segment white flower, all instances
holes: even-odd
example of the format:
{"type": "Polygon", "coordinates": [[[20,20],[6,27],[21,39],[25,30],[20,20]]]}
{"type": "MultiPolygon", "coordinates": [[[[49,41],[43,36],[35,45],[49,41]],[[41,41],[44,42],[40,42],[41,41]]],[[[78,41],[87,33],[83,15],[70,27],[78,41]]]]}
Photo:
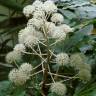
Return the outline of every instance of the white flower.
{"type": "Polygon", "coordinates": [[[7,63],[20,62],[22,58],[22,57],[21,53],[19,53],[16,51],[13,51],[9,52],[6,56],[6,61],[7,63]]]}
{"type": "Polygon", "coordinates": [[[25,46],[30,47],[34,46],[38,44],[38,38],[34,36],[30,35],[26,37],[24,41],[25,46]]]}
{"type": "Polygon", "coordinates": [[[54,30],[53,29],[51,36],[52,34],[52,38],[55,38],[59,40],[64,40],[66,37],[66,33],[59,27],[55,27],[54,30]]]}
{"type": "Polygon", "coordinates": [[[35,30],[32,26],[30,27],[26,27],[20,31],[18,35],[18,39],[19,43],[24,43],[25,37],[29,36],[30,35],[34,35],[32,34],[36,31],[35,30]]]}
{"type": "Polygon", "coordinates": [[[46,29],[49,36],[52,36],[53,30],[54,32],[55,24],[54,23],[46,21],[45,24],[45,29],[46,29]]]}
{"type": "Polygon", "coordinates": [[[35,28],[40,29],[42,26],[44,22],[42,19],[40,19],[32,18],[31,20],[30,18],[27,24],[28,27],[34,26],[35,28]]]}
{"type": "Polygon", "coordinates": [[[24,45],[25,44],[16,44],[14,48],[14,51],[16,51],[20,53],[25,52],[26,48],[24,45]]]}
{"type": "Polygon", "coordinates": [[[65,33],[73,32],[74,30],[74,28],[72,28],[69,26],[65,24],[63,24],[59,26],[65,33]]]}
{"type": "Polygon", "coordinates": [[[89,81],[91,78],[91,72],[90,71],[85,69],[81,69],[78,74],[79,78],[84,81],[89,81]]]}
{"type": "Polygon", "coordinates": [[[26,76],[28,75],[22,72],[17,69],[14,69],[10,71],[9,76],[8,76],[10,81],[14,83],[16,85],[23,85],[25,82],[26,84],[26,82],[29,78],[29,76],[26,76]]]}
{"type": "Polygon", "coordinates": [[[57,82],[52,84],[50,89],[52,93],[55,93],[59,96],[65,96],[67,89],[65,85],[66,84],[59,83],[61,82],[57,82]]]}
{"type": "Polygon", "coordinates": [[[28,75],[30,75],[31,72],[33,67],[32,66],[32,65],[28,63],[24,63],[20,66],[19,70],[23,72],[28,75]]]}
{"type": "Polygon", "coordinates": [[[14,81],[16,78],[18,74],[18,69],[15,68],[11,70],[8,76],[10,81],[13,82],[14,82],[14,81]]]}
{"type": "Polygon", "coordinates": [[[23,14],[27,17],[30,17],[28,16],[33,15],[35,8],[35,7],[31,5],[26,5],[28,6],[25,6],[23,10],[23,14]]]}
{"type": "Polygon", "coordinates": [[[49,1],[49,0],[43,3],[45,4],[43,5],[44,9],[45,12],[50,15],[51,14],[55,12],[57,12],[58,8],[57,7],[54,3],[53,1],[49,1]]]}
{"type": "Polygon", "coordinates": [[[44,40],[44,37],[42,32],[41,31],[37,31],[34,33],[34,37],[35,35],[38,39],[39,40],[44,40]]]}
{"type": "Polygon", "coordinates": [[[85,57],[83,56],[82,58],[82,54],[78,53],[74,53],[76,54],[72,54],[70,57],[70,65],[76,69],[79,70],[79,69],[84,67],[85,65],[84,64],[85,62],[84,61],[85,57]]]}
{"type": "Polygon", "coordinates": [[[57,13],[54,13],[51,18],[51,20],[52,22],[60,24],[64,22],[64,18],[61,14],[57,13]]]}
{"type": "Polygon", "coordinates": [[[59,53],[58,55],[57,53],[56,59],[56,63],[60,66],[65,65],[69,63],[69,58],[68,54],[64,53],[59,53]]]}
{"type": "Polygon", "coordinates": [[[40,19],[38,18],[44,19],[45,18],[45,14],[44,11],[35,11],[33,15],[33,19],[34,18],[40,19]]]}
{"type": "Polygon", "coordinates": [[[34,1],[36,2],[32,2],[34,3],[31,5],[35,7],[35,11],[38,11],[43,10],[43,2],[42,2],[38,0],[34,1]]]}

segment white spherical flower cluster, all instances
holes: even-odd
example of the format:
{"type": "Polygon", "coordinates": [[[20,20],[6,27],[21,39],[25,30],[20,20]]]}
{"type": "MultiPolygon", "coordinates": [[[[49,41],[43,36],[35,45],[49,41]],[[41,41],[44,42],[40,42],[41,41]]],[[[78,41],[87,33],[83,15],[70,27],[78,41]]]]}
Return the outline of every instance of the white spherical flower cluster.
{"type": "Polygon", "coordinates": [[[40,10],[39,11],[41,10],[42,12],[43,8],[43,2],[39,1],[41,0],[37,0],[33,2],[32,6],[36,7],[35,8],[35,12],[36,11],[40,10]]]}
{"type": "Polygon", "coordinates": [[[34,36],[29,36],[31,35],[27,36],[27,38],[25,38],[24,43],[26,47],[29,47],[34,46],[38,44],[38,38],[34,36]]]}
{"type": "Polygon", "coordinates": [[[15,44],[14,51],[16,51],[20,53],[27,51],[26,50],[26,46],[25,48],[24,44],[17,44],[16,46],[15,44]]]}
{"type": "Polygon", "coordinates": [[[74,28],[72,28],[69,26],[65,24],[63,24],[59,26],[61,29],[62,30],[66,33],[73,32],[74,30],[74,28]]]}
{"type": "Polygon", "coordinates": [[[28,75],[30,75],[31,72],[33,67],[32,66],[32,65],[28,63],[24,63],[20,66],[19,70],[23,72],[28,75]]]}
{"type": "Polygon", "coordinates": [[[59,53],[58,55],[57,53],[56,59],[56,63],[60,66],[65,65],[69,63],[69,57],[67,53],[59,53]]]}
{"type": "Polygon", "coordinates": [[[91,72],[89,70],[83,69],[79,71],[78,76],[82,81],[89,81],[91,78],[91,72]]]}
{"type": "Polygon", "coordinates": [[[52,36],[52,34],[55,28],[56,27],[54,23],[46,21],[45,24],[45,29],[46,29],[49,36],[52,36]]]}
{"type": "Polygon", "coordinates": [[[65,96],[67,89],[65,85],[66,84],[59,83],[61,82],[57,82],[52,84],[50,89],[52,93],[55,93],[59,96],[65,96]]]}
{"type": "Polygon", "coordinates": [[[11,70],[8,76],[10,81],[14,83],[14,84],[20,86],[18,85],[22,85],[25,84],[28,79],[30,79],[30,75],[33,67],[32,66],[31,64],[27,63],[23,63],[20,67],[19,69],[14,68],[14,69],[11,70]]]}
{"type": "Polygon", "coordinates": [[[48,14],[50,15],[51,14],[57,12],[58,8],[57,7],[54,3],[53,1],[49,0],[47,1],[45,1],[43,7],[44,7],[44,11],[48,14]]]}
{"type": "Polygon", "coordinates": [[[81,64],[84,64],[84,60],[82,59],[85,59],[81,57],[81,54],[77,53],[73,54],[70,56],[70,65],[76,69],[77,69],[81,68],[79,67],[83,65],[81,64]]]}
{"type": "Polygon", "coordinates": [[[55,27],[51,34],[53,39],[54,38],[55,38],[59,40],[65,40],[66,36],[66,34],[63,30],[62,31],[60,27],[55,27]]]}
{"type": "Polygon", "coordinates": [[[35,8],[35,7],[31,5],[27,5],[25,8],[24,6],[23,13],[26,17],[30,17],[28,16],[33,15],[35,8]]]}
{"type": "Polygon", "coordinates": [[[38,20],[38,18],[43,19],[45,18],[45,14],[44,11],[35,11],[33,15],[33,18],[37,18],[38,20]]]}
{"type": "Polygon", "coordinates": [[[86,59],[85,55],[78,53],[74,53],[76,54],[72,54],[70,57],[70,65],[76,69],[77,71],[78,69],[78,77],[83,81],[89,81],[91,78],[91,67],[88,63],[87,65],[85,61],[86,61],[86,59]]]}
{"type": "Polygon", "coordinates": [[[33,26],[38,29],[40,29],[43,25],[44,20],[43,22],[43,20],[39,18],[40,19],[34,18],[31,19],[30,18],[27,24],[28,27],[33,27],[33,26]]]}
{"type": "Polygon", "coordinates": [[[12,69],[9,74],[9,76],[8,76],[10,81],[14,83],[14,84],[18,86],[19,85],[24,85],[22,84],[26,83],[26,81],[30,78],[26,75],[28,74],[25,74],[17,69],[12,69]]]}
{"type": "Polygon", "coordinates": [[[57,13],[54,13],[51,18],[51,21],[58,24],[62,24],[64,22],[64,18],[61,14],[57,13]]]}
{"type": "Polygon", "coordinates": [[[20,52],[19,54],[17,51],[13,51],[9,52],[6,56],[6,62],[11,64],[15,62],[20,62],[22,60],[22,56],[20,52]]]}
{"type": "Polygon", "coordinates": [[[22,43],[20,44],[24,43],[25,37],[33,35],[33,32],[36,30],[32,27],[26,27],[20,31],[18,35],[18,39],[19,43],[22,43]]]}

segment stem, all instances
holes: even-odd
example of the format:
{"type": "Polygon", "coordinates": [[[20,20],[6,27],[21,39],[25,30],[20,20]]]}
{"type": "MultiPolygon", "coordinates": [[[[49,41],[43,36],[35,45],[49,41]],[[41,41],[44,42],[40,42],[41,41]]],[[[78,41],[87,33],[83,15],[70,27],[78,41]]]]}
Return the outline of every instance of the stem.
{"type": "Polygon", "coordinates": [[[43,30],[46,42],[44,43],[46,43],[47,53],[47,62],[44,63],[44,70],[45,68],[43,76],[43,82],[41,88],[42,94],[43,96],[47,96],[47,85],[46,87],[47,82],[48,78],[47,80],[48,74],[48,66],[50,62],[50,53],[49,48],[50,50],[49,46],[48,37],[47,36],[47,32],[46,28],[43,27],[43,30]]]}

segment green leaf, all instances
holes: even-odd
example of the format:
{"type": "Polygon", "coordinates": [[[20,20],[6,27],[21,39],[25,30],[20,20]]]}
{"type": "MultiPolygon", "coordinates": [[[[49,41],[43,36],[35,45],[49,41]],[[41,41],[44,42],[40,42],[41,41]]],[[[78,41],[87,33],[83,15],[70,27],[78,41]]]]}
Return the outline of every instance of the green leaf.
{"type": "Polygon", "coordinates": [[[26,93],[23,87],[24,86],[19,86],[21,87],[16,87],[11,90],[11,92],[12,92],[10,96],[26,96],[26,93]]]}
{"type": "Polygon", "coordinates": [[[70,20],[76,18],[76,17],[75,13],[72,12],[68,10],[60,9],[59,11],[68,19],[70,20]]]}
{"type": "Polygon", "coordinates": [[[15,32],[17,32],[21,29],[25,27],[25,23],[24,25],[20,25],[10,29],[11,28],[4,30],[4,31],[0,33],[1,35],[4,34],[8,35],[9,34],[15,32]]]}
{"type": "Polygon", "coordinates": [[[1,82],[0,83],[0,96],[7,96],[8,94],[7,93],[10,86],[10,82],[8,81],[3,81],[1,82]]]}
{"type": "Polygon", "coordinates": [[[6,16],[8,15],[4,14],[0,13],[0,16],[6,16]]]}
{"type": "Polygon", "coordinates": [[[64,50],[62,51],[69,51],[71,49],[82,40],[83,40],[83,38],[91,33],[93,29],[93,25],[91,24],[84,27],[84,28],[76,32],[75,33],[72,37],[64,42],[64,45],[62,49],[64,50]]]}
{"type": "Polygon", "coordinates": [[[0,0],[0,4],[13,10],[18,11],[22,11],[23,7],[23,6],[13,0],[0,0]]]}

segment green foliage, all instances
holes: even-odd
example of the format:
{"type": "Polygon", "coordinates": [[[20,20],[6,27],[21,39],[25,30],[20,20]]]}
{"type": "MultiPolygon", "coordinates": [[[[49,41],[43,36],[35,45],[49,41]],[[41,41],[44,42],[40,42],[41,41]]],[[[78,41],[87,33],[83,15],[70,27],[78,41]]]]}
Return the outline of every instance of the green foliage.
{"type": "Polygon", "coordinates": [[[23,7],[22,5],[13,0],[9,0],[5,1],[4,0],[0,0],[0,4],[13,10],[18,11],[22,11],[23,7]]]}
{"type": "Polygon", "coordinates": [[[3,81],[1,82],[0,83],[0,96],[4,96],[8,95],[9,88],[12,87],[10,85],[12,84],[8,81],[3,81]]]}

